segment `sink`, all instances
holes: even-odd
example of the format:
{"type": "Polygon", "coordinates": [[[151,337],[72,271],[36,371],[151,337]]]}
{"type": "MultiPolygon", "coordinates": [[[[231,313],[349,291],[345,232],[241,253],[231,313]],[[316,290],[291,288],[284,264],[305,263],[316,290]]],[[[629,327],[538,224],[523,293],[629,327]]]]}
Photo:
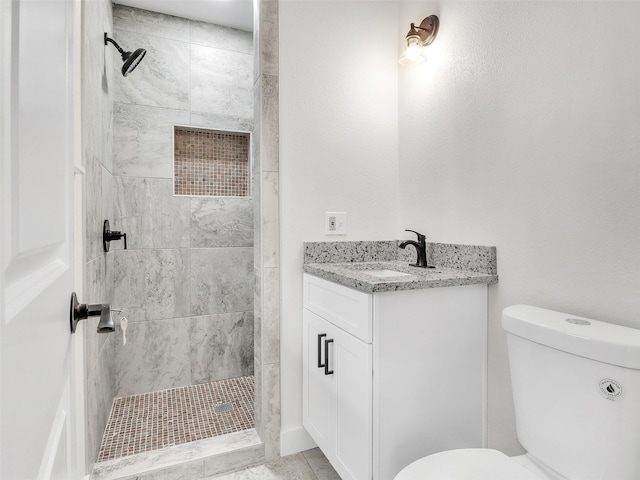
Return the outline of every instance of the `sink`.
{"type": "Polygon", "coordinates": [[[377,270],[363,270],[362,272],[375,277],[382,278],[390,278],[397,277],[410,276],[411,274],[385,269],[381,269],[377,270]]]}

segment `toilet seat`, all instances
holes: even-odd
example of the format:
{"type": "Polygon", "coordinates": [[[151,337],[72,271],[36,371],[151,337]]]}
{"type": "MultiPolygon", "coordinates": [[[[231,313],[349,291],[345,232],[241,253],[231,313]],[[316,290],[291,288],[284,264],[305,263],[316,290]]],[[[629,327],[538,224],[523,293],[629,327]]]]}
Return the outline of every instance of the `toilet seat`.
{"type": "Polygon", "coordinates": [[[452,450],[433,454],[415,461],[399,472],[394,480],[537,480],[541,478],[525,468],[500,451],[489,449],[473,448],[475,449],[466,449],[452,450]]]}

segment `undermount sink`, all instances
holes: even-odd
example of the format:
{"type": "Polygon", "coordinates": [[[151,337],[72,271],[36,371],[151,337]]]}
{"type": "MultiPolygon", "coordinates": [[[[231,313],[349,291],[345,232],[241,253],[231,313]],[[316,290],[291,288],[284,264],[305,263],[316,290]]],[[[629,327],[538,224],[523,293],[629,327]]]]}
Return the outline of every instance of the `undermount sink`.
{"type": "Polygon", "coordinates": [[[412,274],[385,269],[380,269],[378,270],[364,270],[363,273],[380,278],[389,278],[396,277],[409,276],[412,274]]]}

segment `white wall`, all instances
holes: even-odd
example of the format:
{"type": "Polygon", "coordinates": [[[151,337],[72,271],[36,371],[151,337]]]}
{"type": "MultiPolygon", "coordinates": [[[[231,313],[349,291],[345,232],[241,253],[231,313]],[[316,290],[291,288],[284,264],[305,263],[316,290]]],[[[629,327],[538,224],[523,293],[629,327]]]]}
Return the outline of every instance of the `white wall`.
{"type": "Polygon", "coordinates": [[[640,31],[637,26],[639,2],[442,2],[402,2],[400,20],[406,23],[433,13],[440,17],[440,34],[428,51],[430,60],[423,67],[399,69],[399,155],[400,163],[399,226],[410,225],[426,233],[431,241],[497,245],[499,282],[490,292],[489,369],[489,445],[513,454],[520,451],[515,434],[505,341],[500,326],[501,309],[511,304],[528,303],[640,328],[640,31]]]}
{"type": "Polygon", "coordinates": [[[429,241],[497,245],[499,284],[490,288],[489,385],[489,445],[512,455],[521,451],[516,439],[505,342],[500,326],[501,309],[510,304],[528,303],[640,328],[640,34],[635,21],[640,15],[640,4],[633,2],[448,2],[283,1],[280,5],[282,293],[282,425],[284,432],[301,424],[301,282],[302,242],[331,239],[323,235],[322,221],[324,210],[349,211],[349,241],[404,238],[404,227],[426,232],[429,241]],[[427,51],[428,63],[418,68],[398,67],[399,46],[410,24],[436,13],[442,22],[438,38],[427,51]]]}
{"type": "Polygon", "coordinates": [[[388,240],[396,237],[397,176],[397,6],[389,2],[285,1],[280,3],[280,183],[282,296],[281,335],[282,431],[301,428],[302,376],[301,344],[302,334],[302,274],[303,242],[337,239],[324,236],[324,212],[345,210],[348,214],[348,234],[344,240],[388,240]]]}

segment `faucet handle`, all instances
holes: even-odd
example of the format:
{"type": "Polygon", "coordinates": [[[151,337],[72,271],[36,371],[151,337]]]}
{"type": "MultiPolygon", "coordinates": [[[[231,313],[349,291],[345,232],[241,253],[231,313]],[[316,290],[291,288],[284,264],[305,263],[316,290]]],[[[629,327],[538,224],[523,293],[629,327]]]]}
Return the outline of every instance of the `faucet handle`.
{"type": "Polygon", "coordinates": [[[418,241],[422,242],[423,241],[426,239],[425,235],[422,234],[416,231],[408,229],[405,229],[405,231],[412,232],[416,234],[418,238],[418,241]]]}

